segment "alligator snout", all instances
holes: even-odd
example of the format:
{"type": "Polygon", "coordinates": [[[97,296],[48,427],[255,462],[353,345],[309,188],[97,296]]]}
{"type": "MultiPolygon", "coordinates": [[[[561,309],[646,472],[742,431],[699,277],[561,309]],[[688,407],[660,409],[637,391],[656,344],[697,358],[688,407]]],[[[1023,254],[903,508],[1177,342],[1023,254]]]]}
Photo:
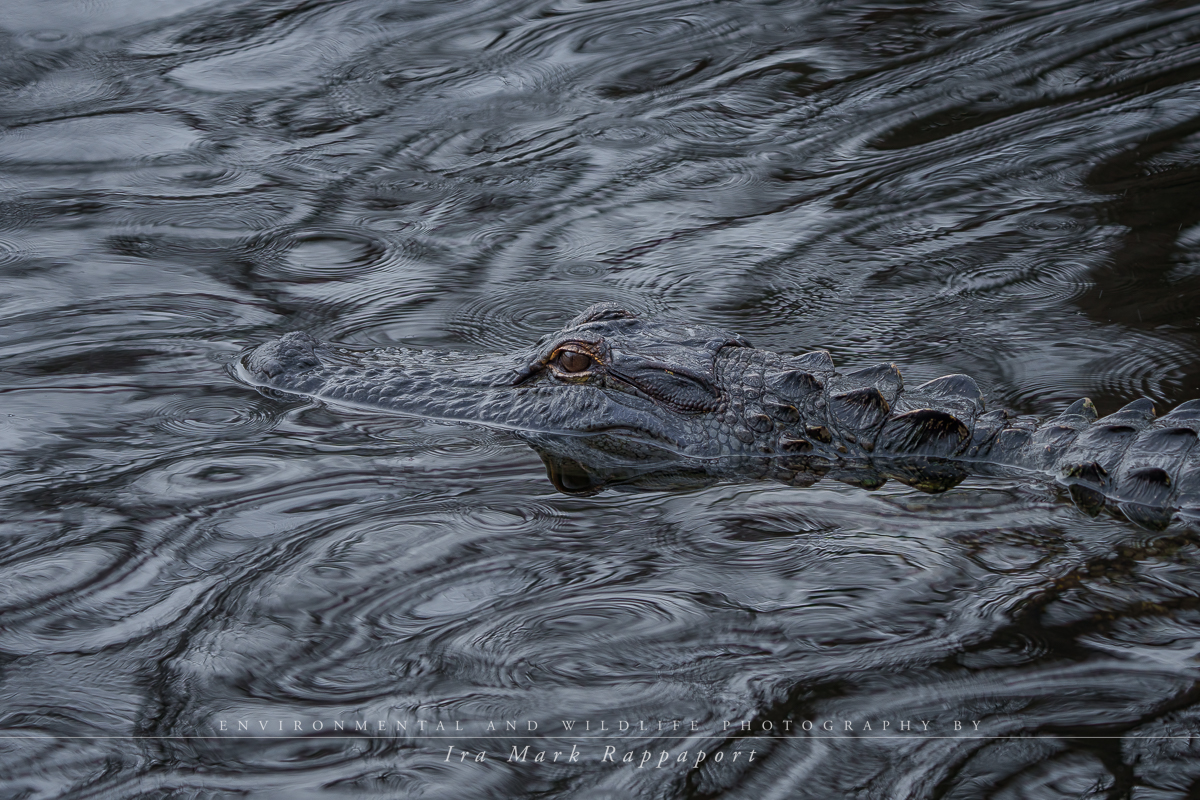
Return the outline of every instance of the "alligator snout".
{"type": "Polygon", "coordinates": [[[291,332],[278,339],[261,345],[245,357],[243,364],[250,376],[264,381],[283,375],[295,375],[321,366],[323,362],[317,353],[317,349],[322,346],[318,340],[303,332],[291,332]]]}

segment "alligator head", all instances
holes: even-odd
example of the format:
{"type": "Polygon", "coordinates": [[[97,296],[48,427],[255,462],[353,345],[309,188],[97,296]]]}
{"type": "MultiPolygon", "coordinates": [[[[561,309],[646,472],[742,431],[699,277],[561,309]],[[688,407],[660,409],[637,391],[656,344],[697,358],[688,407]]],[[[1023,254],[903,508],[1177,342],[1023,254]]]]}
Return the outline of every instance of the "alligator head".
{"type": "Polygon", "coordinates": [[[303,333],[292,333],[257,348],[241,360],[240,375],[247,383],[351,406],[502,428],[540,437],[570,435],[605,438],[613,447],[634,451],[640,446],[700,457],[723,455],[711,421],[724,413],[729,399],[718,374],[717,360],[727,349],[751,347],[743,338],[708,326],[640,319],[612,304],[598,304],[531,347],[500,354],[474,355],[397,348],[358,350],[327,345],[303,333]]]}

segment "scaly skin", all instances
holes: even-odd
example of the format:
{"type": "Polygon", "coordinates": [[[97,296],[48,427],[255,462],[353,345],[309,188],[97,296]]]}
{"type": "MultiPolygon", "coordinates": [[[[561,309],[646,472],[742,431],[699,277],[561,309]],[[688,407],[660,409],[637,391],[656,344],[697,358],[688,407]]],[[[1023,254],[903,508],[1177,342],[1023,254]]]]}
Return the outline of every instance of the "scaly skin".
{"type": "Polygon", "coordinates": [[[612,483],[662,484],[731,477],[769,477],[805,486],[825,476],[873,489],[891,478],[927,491],[945,490],[969,474],[1008,471],[1039,474],[1066,485],[1079,507],[1093,514],[1107,503],[1146,527],[1163,528],[1175,516],[1200,521],[1200,401],[1191,401],[1156,419],[1151,401],[1143,398],[1100,420],[1089,400],[1080,400],[1058,416],[1045,421],[1001,411],[986,412],[976,383],[965,375],[945,376],[907,391],[894,364],[839,373],[824,350],[792,357],[753,348],[741,338],[707,326],[639,319],[609,304],[600,304],[533,346],[507,354],[475,356],[400,349],[354,350],[325,345],[300,332],[258,347],[241,361],[241,377],[252,384],[348,405],[514,430],[542,453],[555,484],[567,491],[587,491],[612,483]]]}

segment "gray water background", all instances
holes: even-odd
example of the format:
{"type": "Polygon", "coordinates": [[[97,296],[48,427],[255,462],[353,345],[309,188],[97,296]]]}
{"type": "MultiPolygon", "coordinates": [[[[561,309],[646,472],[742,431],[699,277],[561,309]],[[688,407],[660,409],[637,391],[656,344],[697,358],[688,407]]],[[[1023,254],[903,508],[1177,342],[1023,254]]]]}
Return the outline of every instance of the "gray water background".
{"type": "Polygon", "coordinates": [[[1113,516],[1086,517],[1048,485],[974,479],[938,496],[891,484],[874,494],[832,482],[805,489],[753,482],[674,492],[556,493],[531,449],[501,433],[269,398],[233,380],[228,366],[246,348],[293,329],[340,342],[493,351],[534,340],[597,300],[719,325],[779,352],[826,348],[843,367],[895,361],[911,384],[953,371],[974,375],[992,406],[1048,414],[1089,395],[1104,413],[1145,394],[1165,408],[1200,394],[1200,8],[1189,2],[488,2],[51,1],[0,6],[0,762],[0,795],[10,798],[343,797],[819,798],[1200,797],[1200,552],[1193,531],[1148,532],[1113,516]],[[654,757],[647,767],[599,761],[605,745],[654,757]],[[581,761],[532,762],[576,745],[581,761]],[[564,718],[618,730],[564,732],[564,718]],[[352,732],[365,720],[388,722],[386,734],[352,732]],[[506,761],[511,745],[529,746],[527,763],[506,761]]]}

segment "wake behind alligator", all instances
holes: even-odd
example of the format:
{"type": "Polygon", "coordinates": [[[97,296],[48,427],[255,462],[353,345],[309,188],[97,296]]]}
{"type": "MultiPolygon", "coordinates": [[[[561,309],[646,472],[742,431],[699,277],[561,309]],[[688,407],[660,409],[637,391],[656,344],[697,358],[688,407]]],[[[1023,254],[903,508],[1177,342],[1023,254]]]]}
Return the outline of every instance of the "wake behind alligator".
{"type": "Polygon", "coordinates": [[[824,350],[793,357],[757,349],[740,337],[708,326],[640,318],[611,304],[599,304],[529,348],[503,354],[476,356],[395,348],[360,350],[331,346],[299,332],[262,345],[241,359],[240,376],[250,384],[347,405],[511,429],[541,452],[552,480],[563,491],[588,492],[610,485],[665,486],[732,478],[770,478],[805,487],[825,477],[873,489],[892,479],[931,493],[948,489],[971,474],[1021,473],[1059,482],[1084,512],[1097,514],[1106,506],[1145,526],[1161,530],[1177,518],[1194,525],[1200,518],[1200,399],[1187,402],[1158,418],[1151,400],[1141,399],[1100,420],[1092,403],[1083,398],[1050,420],[986,410],[978,385],[967,375],[948,375],[907,390],[894,363],[841,373],[824,350]]]}

